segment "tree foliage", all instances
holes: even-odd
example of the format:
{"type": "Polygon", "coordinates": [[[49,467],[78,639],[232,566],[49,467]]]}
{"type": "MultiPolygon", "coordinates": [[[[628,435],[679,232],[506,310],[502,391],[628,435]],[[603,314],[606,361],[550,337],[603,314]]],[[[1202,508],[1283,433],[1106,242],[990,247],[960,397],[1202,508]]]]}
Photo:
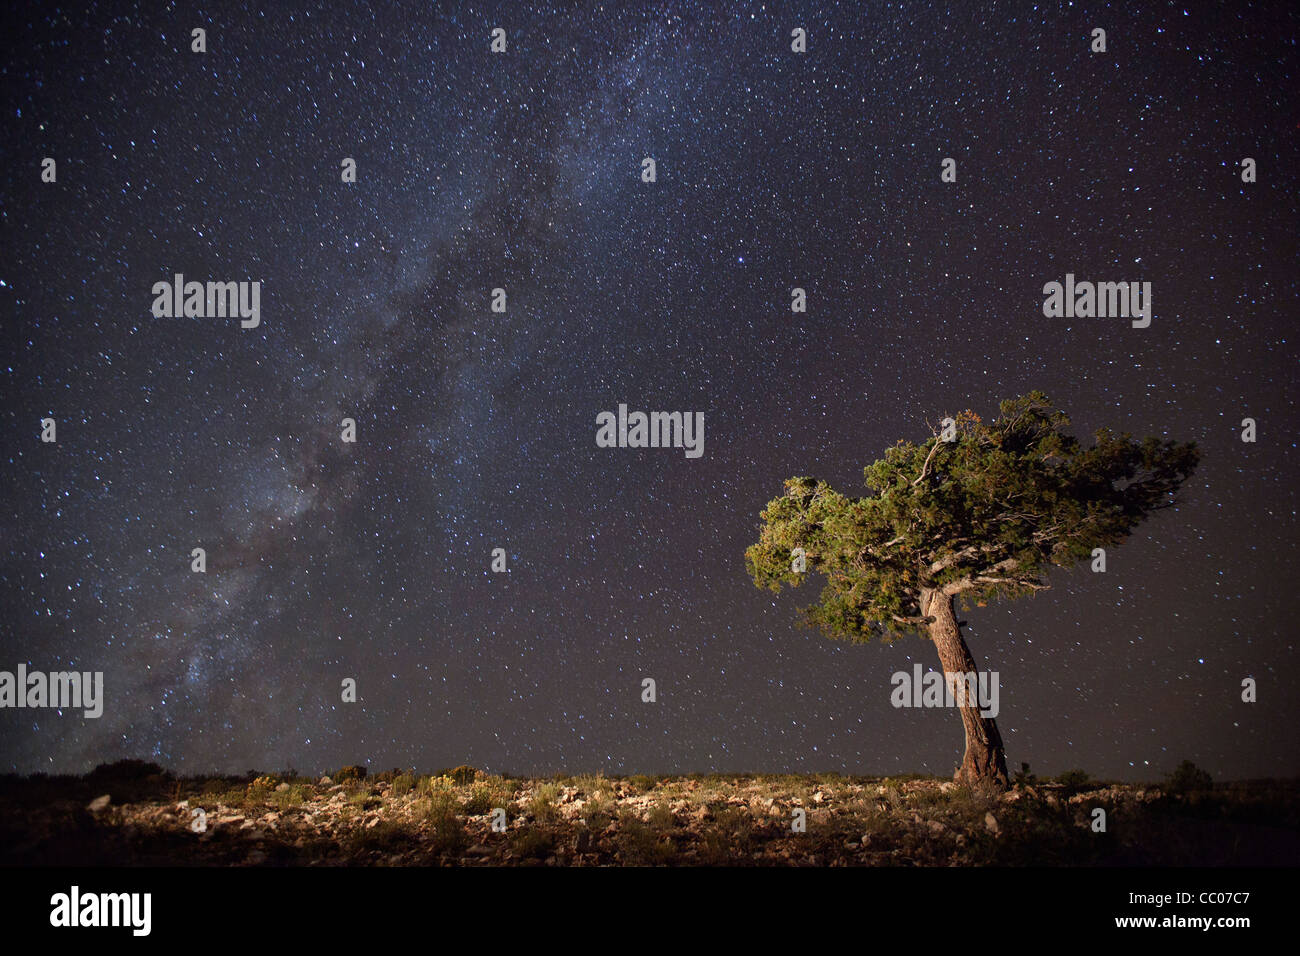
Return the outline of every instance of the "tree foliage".
{"type": "Polygon", "coordinates": [[[1066,432],[1071,421],[1040,391],[1001,403],[998,417],[988,425],[969,409],[955,416],[956,440],[944,442],[939,434],[919,445],[902,439],[863,471],[871,495],[847,497],[814,477],[787,479],[784,493],[764,508],[760,540],[746,551],[746,566],[756,585],[778,591],[784,585],[797,588],[814,572],[826,578],[819,603],[804,609],[805,621],[835,638],[862,641],[914,632],[927,622],[920,616],[920,596],[926,589],[979,601],[1025,595],[1048,587],[1045,576],[1052,565],[1066,567],[1120,543],[1152,512],[1175,505],[1178,490],[1200,458],[1196,445],[1151,437],[1141,440],[1103,428],[1087,448],[1066,432]],[[798,547],[806,553],[806,572],[795,571],[791,553],[798,547]]]}

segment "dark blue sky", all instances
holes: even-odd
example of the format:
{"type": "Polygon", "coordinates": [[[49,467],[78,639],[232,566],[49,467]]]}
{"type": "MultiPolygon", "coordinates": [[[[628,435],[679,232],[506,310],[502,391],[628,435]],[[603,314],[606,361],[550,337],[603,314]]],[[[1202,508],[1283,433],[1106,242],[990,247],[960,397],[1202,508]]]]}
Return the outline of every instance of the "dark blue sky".
{"type": "Polygon", "coordinates": [[[964,610],[976,661],[1001,673],[1001,727],[1011,766],[1155,779],[1187,757],[1223,778],[1300,773],[1294,630],[1297,256],[1298,15],[1285,4],[1206,12],[1182,5],[877,4],[651,5],[314,5],[279,3],[20,9],[8,15],[0,80],[0,312],[3,451],[0,547],[0,668],[103,670],[108,691],[104,717],[0,709],[0,770],[80,771],[117,757],[146,757],[183,771],[473,764],[495,770],[951,772],[962,753],[956,714],[890,708],[890,674],[938,658],[919,638],[884,646],[841,646],[794,625],[803,594],[773,596],[748,581],[742,555],[784,477],[811,473],[858,494],[862,469],[900,437],[920,441],[940,416],[1042,388],[1086,435],[1099,426],[1199,442],[1203,457],[1178,509],[1157,515],[1095,575],[1079,567],[1031,601],[964,610]],[[1043,318],[1043,285],[1065,277],[1153,282],[1154,322],[1043,318]],[[596,448],[596,415],[618,407],[705,412],[705,453],[596,448]],[[151,286],[177,273],[199,280],[261,280],[261,321],[153,318],[151,286]],[[339,702],[342,678],[357,678],[361,703],[339,702]],[[509,574],[488,572],[494,547],[509,551],[509,574]],[[58,420],[58,445],[40,443],[41,418],[58,420]],[[189,52],[191,28],[207,29],[207,54],[189,52]],[[789,51],[793,27],[808,29],[808,53],[789,51]],[[208,574],[189,572],[195,546],[207,548],[208,574]],[[1246,676],[1259,680],[1259,703],[1239,701],[1246,676]],[[357,159],[358,183],[340,183],[342,158],[357,159]],[[789,311],[794,286],[808,290],[807,314],[789,311]],[[940,183],[942,158],[958,160],[958,182],[940,183]],[[1258,443],[1238,440],[1245,416],[1258,420],[1258,443]],[[339,441],[342,417],[358,422],[356,445],[339,441]],[[641,703],[641,678],[657,680],[659,702],[641,703]],[[1107,53],[1089,52],[1092,28],[1107,29],[1107,53]],[[57,183],[39,181],[44,156],[58,160],[57,183]],[[1241,183],[1244,156],[1258,160],[1258,183],[1241,183]],[[488,52],[495,26],[507,30],[507,53],[488,52]],[[494,287],[508,290],[506,314],[488,308],[494,287]],[[658,182],[640,181],[644,157],[657,159],[658,182]]]}

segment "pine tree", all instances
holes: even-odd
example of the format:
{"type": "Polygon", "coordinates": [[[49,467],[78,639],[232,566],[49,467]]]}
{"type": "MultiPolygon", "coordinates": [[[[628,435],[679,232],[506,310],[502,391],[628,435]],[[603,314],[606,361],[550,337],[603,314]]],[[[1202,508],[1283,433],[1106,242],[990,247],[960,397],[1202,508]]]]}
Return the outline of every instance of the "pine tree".
{"type": "MultiPolygon", "coordinates": [[[[1098,430],[1090,448],[1068,434],[1069,420],[1042,392],[1002,402],[999,415],[990,425],[969,409],[955,416],[947,429],[919,445],[901,440],[863,471],[871,495],[849,498],[813,477],[787,479],[784,494],[765,507],[759,541],[746,550],[746,566],[756,585],[779,591],[782,585],[798,586],[815,573],[826,579],[818,603],[803,610],[804,621],[832,638],[861,642],[918,634],[933,640],[945,675],[975,673],[976,667],[956,615],[955,600],[983,605],[990,600],[1025,596],[1047,588],[1046,574],[1052,566],[1067,567],[1121,543],[1149,514],[1176,504],[1176,493],[1200,460],[1196,444],[1098,430]]],[[[1007,782],[1004,748],[994,720],[981,714],[978,702],[969,700],[959,707],[967,739],[965,754],[955,778],[960,782],[1007,782]]]]}

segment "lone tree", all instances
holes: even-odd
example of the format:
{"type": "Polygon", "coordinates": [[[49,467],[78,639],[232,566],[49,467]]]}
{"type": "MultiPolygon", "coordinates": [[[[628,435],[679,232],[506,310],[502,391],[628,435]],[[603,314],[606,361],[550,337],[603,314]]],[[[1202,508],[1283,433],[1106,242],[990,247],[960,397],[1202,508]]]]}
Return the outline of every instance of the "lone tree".
{"type": "Polygon", "coordinates": [[[760,541],[746,550],[747,568],[757,586],[779,591],[782,585],[799,586],[814,571],[827,581],[817,604],[803,610],[805,622],[832,637],[859,643],[917,633],[932,640],[963,720],[967,747],[955,780],[1007,784],[1005,751],[994,721],[980,713],[980,702],[962,694],[954,675],[975,673],[976,667],[954,610],[957,597],[983,605],[990,599],[1023,596],[1049,587],[1043,577],[1051,565],[1066,567],[1122,542],[1150,513],[1174,505],[1176,493],[1200,459],[1195,445],[1150,437],[1142,441],[1102,428],[1089,448],[1065,433],[1070,419],[1038,391],[1001,403],[999,417],[988,425],[969,409],[944,422],[945,428],[921,445],[901,440],[863,471],[872,495],[850,499],[810,476],[787,479],[784,494],[765,506],[760,541]]]}

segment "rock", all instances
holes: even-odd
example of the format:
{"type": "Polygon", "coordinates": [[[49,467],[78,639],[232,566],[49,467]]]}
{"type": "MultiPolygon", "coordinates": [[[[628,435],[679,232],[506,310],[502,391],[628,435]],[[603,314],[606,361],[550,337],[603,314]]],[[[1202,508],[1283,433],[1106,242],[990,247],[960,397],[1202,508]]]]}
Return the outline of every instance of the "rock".
{"type": "Polygon", "coordinates": [[[290,789],[290,785],[286,782],[282,782],[275,788],[277,792],[286,792],[290,789]]]}
{"type": "Polygon", "coordinates": [[[254,866],[263,864],[267,859],[267,855],[264,851],[255,849],[248,854],[247,863],[254,866]]]}
{"type": "Polygon", "coordinates": [[[468,848],[465,853],[469,856],[480,857],[487,857],[492,855],[492,849],[486,846],[476,845],[468,848]]]}
{"type": "Polygon", "coordinates": [[[319,781],[319,785],[328,786],[333,785],[333,780],[327,775],[321,777],[319,781]]]}
{"type": "Polygon", "coordinates": [[[1000,833],[1000,828],[996,818],[991,812],[986,814],[984,822],[986,830],[996,836],[1000,833]]]}
{"type": "Polygon", "coordinates": [[[98,813],[107,809],[111,801],[111,796],[107,793],[96,798],[89,804],[87,809],[92,813],[98,813]]]}
{"type": "Polygon", "coordinates": [[[813,802],[819,804],[826,800],[826,794],[821,790],[817,790],[812,796],[813,802]]]}

